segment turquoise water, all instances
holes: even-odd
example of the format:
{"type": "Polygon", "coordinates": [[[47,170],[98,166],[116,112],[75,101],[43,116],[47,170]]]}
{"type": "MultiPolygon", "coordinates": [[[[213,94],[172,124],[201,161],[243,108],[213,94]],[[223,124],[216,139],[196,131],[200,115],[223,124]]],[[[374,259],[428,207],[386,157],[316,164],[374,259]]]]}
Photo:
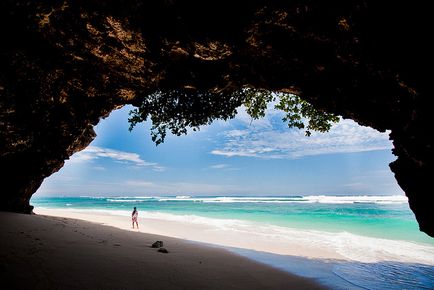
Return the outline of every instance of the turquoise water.
{"type": "Polygon", "coordinates": [[[303,197],[299,196],[287,197],[193,197],[179,196],[177,197],[41,197],[32,198],[32,204],[37,207],[56,208],[93,209],[117,211],[130,211],[135,205],[141,212],[159,212],[177,215],[194,215],[218,219],[232,219],[256,222],[291,228],[317,230],[335,233],[340,232],[346,232],[369,237],[410,241],[427,244],[434,245],[434,239],[419,231],[414,215],[409,208],[405,197],[398,196],[358,197],[331,197],[323,196],[303,197]]]}
{"type": "Polygon", "coordinates": [[[201,222],[213,227],[224,225],[224,230],[242,233],[253,233],[270,237],[276,237],[290,245],[300,244],[333,251],[344,257],[345,260],[327,260],[279,255],[238,248],[230,249],[237,253],[288,272],[315,279],[333,289],[434,289],[434,239],[419,231],[417,223],[404,196],[299,196],[277,197],[206,197],[175,196],[171,197],[34,197],[31,202],[37,208],[50,208],[77,211],[96,211],[129,217],[134,206],[138,208],[140,217],[173,220],[188,223],[201,222]]]}

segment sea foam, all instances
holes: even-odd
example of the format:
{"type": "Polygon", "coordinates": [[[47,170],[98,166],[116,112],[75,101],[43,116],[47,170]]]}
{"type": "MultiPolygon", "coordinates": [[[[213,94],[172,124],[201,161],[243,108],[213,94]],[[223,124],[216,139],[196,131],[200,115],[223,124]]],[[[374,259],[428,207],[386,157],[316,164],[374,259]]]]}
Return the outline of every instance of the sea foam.
{"type": "Polygon", "coordinates": [[[343,204],[362,203],[393,204],[400,204],[407,203],[408,201],[407,197],[402,195],[386,196],[338,196],[315,195],[311,196],[299,196],[277,197],[228,197],[224,196],[220,197],[195,197],[187,196],[165,197],[155,197],[155,199],[161,202],[180,201],[200,202],[209,203],[300,203],[298,202],[308,203],[343,204]]]}
{"type": "Polygon", "coordinates": [[[314,248],[332,250],[349,260],[367,263],[383,261],[393,261],[418,263],[430,265],[434,265],[434,247],[427,245],[406,241],[385,239],[362,236],[346,232],[330,232],[314,230],[305,230],[272,225],[265,223],[253,222],[234,219],[219,219],[204,217],[193,215],[176,215],[158,212],[146,212],[146,219],[152,219],[174,221],[189,224],[196,224],[205,225],[218,230],[237,232],[243,234],[250,239],[260,236],[268,238],[277,239],[290,245],[297,244],[301,246],[306,246],[314,248]]]}
{"type": "MultiPolygon", "coordinates": [[[[276,240],[282,245],[287,245],[293,247],[308,247],[313,249],[334,251],[346,259],[352,261],[364,263],[376,263],[386,261],[393,261],[407,263],[416,263],[434,266],[434,247],[432,246],[408,241],[386,239],[363,236],[347,232],[332,232],[313,230],[308,230],[285,227],[265,223],[233,219],[212,218],[193,215],[183,215],[173,214],[155,211],[145,211],[147,212],[139,217],[146,222],[159,221],[167,221],[180,223],[188,228],[189,225],[199,225],[207,227],[211,231],[218,231],[230,233],[234,232],[241,235],[247,239],[253,240],[257,238],[261,240],[268,239],[276,240]]],[[[90,212],[97,214],[104,214],[127,217],[131,215],[131,211],[119,210],[94,209],[90,212]]],[[[89,213],[89,209],[74,209],[68,208],[64,211],[71,211],[81,213],[89,213]]]]}
{"type": "Polygon", "coordinates": [[[272,196],[266,197],[244,196],[215,196],[211,197],[203,196],[178,195],[173,197],[169,196],[120,196],[96,197],[80,196],[83,198],[105,200],[109,202],[147,202],[151,201],[168,202],[192,202],[215,203],[313,203],[336,204],[368,203],[377,204],[403,204],[408,202],[408,198],[403,195],[382,196],[382,195],[373,196],[369,195],[359,196],[349,196],[315,195],[300,196],[296,195],[292,196],[272,196]]]}

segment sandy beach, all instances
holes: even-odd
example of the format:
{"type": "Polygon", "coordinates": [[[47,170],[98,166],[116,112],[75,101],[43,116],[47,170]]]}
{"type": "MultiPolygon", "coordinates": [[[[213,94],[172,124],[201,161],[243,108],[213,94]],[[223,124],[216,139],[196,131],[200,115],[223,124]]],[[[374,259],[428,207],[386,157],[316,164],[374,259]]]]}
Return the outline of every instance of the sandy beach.
{"type": "MultiPolygon", "coordinates": [[[[155,235],[160,225],[152,223],[152,227],[143,223],[140,231],[132,230],[128,219],[110,218],[108,227],[107,216],[99,215],[81,216],[76,213],[69,213],[70,217],[60,217],[67,215],[67,211],[60,214],[50,210],[46,212],[39,210],[37,215],[28,215],[0,212],[0,277],[5,289],[222,289],[321,289],[325,288],[311,280],[293,275],[253,261],[223,249],[167,236],[155,235]],[[150,245],[160,239],[169,253],[160,253],[150,245]]],[[[182,237],[182,232],[175,235],[182,237]]]]}
{"type": "MultiPolygon", "coordinates": [[[[35,212],[42,215],[63,217],[83,220],[95,222],[99,224],[113,226],[125,230],[168,236],[203,243],[220,246],[239,248],[271,253],[281,255],[287,255],[318,259],[324,259],[343,260],[346,258],[333,250],[325,247],[319,244],[307,244],[305,238],[307,233],[303,233],[303,236],[297,237],[298,233],[291,233],[291,240],[289,241],[281,236],[268,234],[270,226],[265,224],[262,229],[259,225],[255,225],[253,230],[250,224],[246,223],[244,228],[238,228],[234,231],[231,227],[231,223],[240,221],[234,221],[225,219],[219,220],[217,224],[216,223],[210,224],[210,219],[195,216],[179,219],[175,216],[171,215],[164,215],[163,213],[151,214],[142,211],[139,215],[139,220],[140,226],[139,230],[131,228],[131,217],[117,214],[113,214],[109,211],[69,209],[36,208],[35,212]]],[[[214,218],[211,222],[217,222],[214,218]]]]}

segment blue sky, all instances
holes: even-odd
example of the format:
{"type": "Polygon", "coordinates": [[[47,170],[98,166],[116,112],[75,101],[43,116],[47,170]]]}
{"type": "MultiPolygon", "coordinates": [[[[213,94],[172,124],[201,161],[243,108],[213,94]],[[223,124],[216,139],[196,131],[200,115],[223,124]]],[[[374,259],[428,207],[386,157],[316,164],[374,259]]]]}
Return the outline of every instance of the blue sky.
{"type": "Polygon", "coordinates": [[[396,158],[391,153],[392,146],[387,133],[380,133],[370,128],[360,126],[350,120],[342,120],[327,133],[313,133],[311,137],[304,136],[304,132],[296,129],[289,129],[281,120],[283,114],[270,108],[265,118],[252,121],[243,108],[239,108],[236,118],[227,122],[217,121],[197,132],[192,131],[186,136],[177,137],[169,134],[163,144],[156,146],[151,140],[149,132],[150,124],[139,124],[132,132],[128,131],[128,112],[133,108],[128,106],[113,112],[96,126],[97,137],[88,148],[72,156],[60,171],[47,178],[37,192],[36,196],[148,196],[171,195],[372,195],[403,195],[387,165],[396,158]]]}

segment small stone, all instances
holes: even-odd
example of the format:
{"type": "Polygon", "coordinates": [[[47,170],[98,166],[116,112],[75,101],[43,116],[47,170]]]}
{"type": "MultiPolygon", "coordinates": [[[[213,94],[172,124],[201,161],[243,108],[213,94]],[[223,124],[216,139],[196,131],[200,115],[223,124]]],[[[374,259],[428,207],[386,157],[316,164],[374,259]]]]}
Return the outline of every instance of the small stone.
{"type": "Polygon", "coordinates": [[[161,241],[157,241],[153,243],[151,247],[154,248],[159,248],[163,247],[163,242],[161,241]]]}
{"type": "Polygon", "coordinates": [[[165,253],[169,253],[169,251],[165,248],[160,248],[159,247],[158,252],[165,253]]]}

